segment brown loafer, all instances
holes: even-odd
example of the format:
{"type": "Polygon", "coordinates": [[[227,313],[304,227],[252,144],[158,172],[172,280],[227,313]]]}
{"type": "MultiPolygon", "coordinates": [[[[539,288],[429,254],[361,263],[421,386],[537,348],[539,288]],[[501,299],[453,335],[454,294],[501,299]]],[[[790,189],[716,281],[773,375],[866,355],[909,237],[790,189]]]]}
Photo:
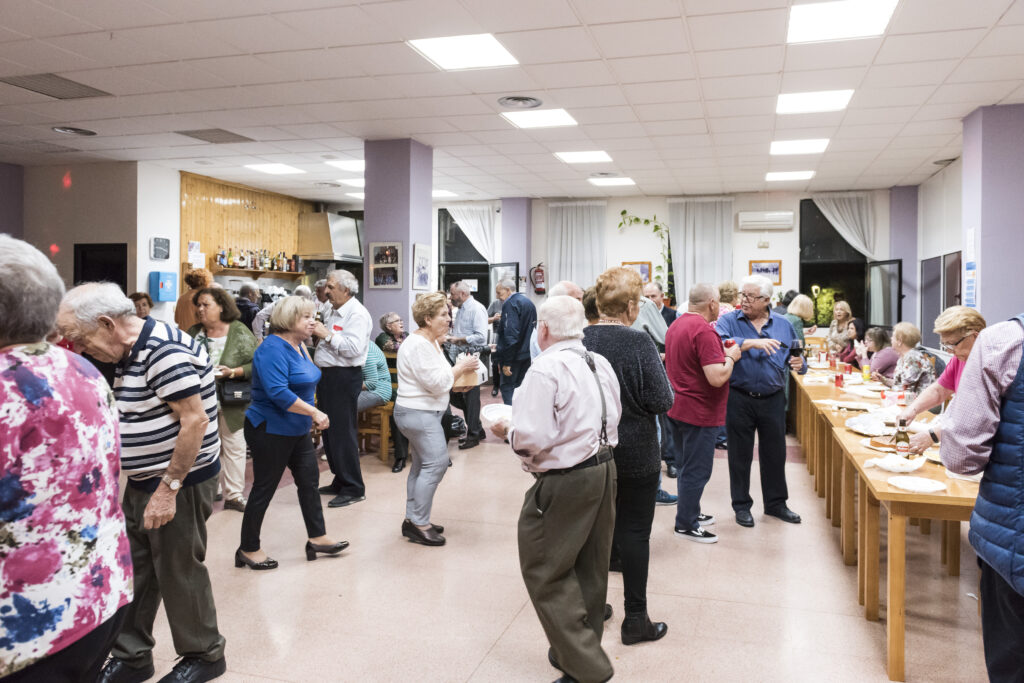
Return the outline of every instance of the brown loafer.
{"type": "Polygon", "coordinates": [[[235,510],[239,512],[244,512],[246,508],[246,500],[243,498],[234,498],[224,501],[224,509],[228,509],[235,510]]]}

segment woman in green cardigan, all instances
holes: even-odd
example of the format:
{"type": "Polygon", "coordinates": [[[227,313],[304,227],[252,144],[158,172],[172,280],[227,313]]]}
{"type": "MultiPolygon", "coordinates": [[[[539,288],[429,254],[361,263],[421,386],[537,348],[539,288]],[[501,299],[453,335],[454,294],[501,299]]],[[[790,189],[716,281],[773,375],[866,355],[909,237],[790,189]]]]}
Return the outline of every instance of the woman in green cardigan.
{"type": "MultiPolygon", "coordinates": [[[[257,345],[254,335],[240,320],[240,312],[229,294],[223,288],[204,288],[196,293],[192,299],[200,322],[189,329],[188,333],[204,345],[209,355],[216,379],[221,382],[227,379],[250,380],[253,355],[257,345]]],[[[218,390],[218,430],[221,442],[221,460],[224,483],[224,508],[244,512],[246,502],[243,496],[246,455],[246,444],[243,432],[246,404],[223,404],[218,390]]]]}

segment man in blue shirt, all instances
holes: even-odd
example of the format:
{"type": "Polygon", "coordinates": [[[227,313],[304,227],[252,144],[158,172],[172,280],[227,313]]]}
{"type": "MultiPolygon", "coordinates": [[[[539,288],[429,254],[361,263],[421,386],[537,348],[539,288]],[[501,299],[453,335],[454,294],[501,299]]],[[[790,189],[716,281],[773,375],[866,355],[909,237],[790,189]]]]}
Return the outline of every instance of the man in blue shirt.
{"type": "Polygon", "coordinates": [[[785,476],[786,447],[785,438],[785,418],[786,402],[784,390],[791,369],[806,373],[806,363],[802,356],[790,357],[790,349],[796,337],[791,324],[783,317],[770,311],[770,300],[773,290],[772,282],[763,276],[749,276],[742,281],[740,297],[741,309],[724,315],[717,322],[717,331],[727,344],[731,341],[739,346],[742,355],[731,376],[726,420],[731,497],[737,523],[745,527],[754,527],[754,520],[751,514],[750,477],[755,431],[759,442],[759,466],[765,513],[790,523],[800,523],[801,517],[787,507],[788,492],[785,476]]]}
{"type": "Polygon", "coordinates": [[[501,380],[500,389],[503,401],[507,405],[511,405],[514,392],[522,382],[531,363],[529,340],[537,319],[536,309],[533,303],[525,296],[515,291],[516,284],[512,279],[501,280],[496,289],[496,295],[503,301],[502,314],[500,319],[495,353],[501,368],[501,380]]]}
{"type": "MultiPolygon", "coordinates": [[[[479,353],[486,343],[487,323],[487,313],[483,305],[473,298],[469,284],[463,280],[450,285],[451,303],[459,309],[454,321],[452,331],[446,341],[452,344],[458,353],[479,353]]],[[[486,435],[480,421],[480,387],[476,386],[466,392],[460,392],[458,398],[462,407],[467,427],[466,439],[460,443],[459,450],[474,448],[486,435]]]]}

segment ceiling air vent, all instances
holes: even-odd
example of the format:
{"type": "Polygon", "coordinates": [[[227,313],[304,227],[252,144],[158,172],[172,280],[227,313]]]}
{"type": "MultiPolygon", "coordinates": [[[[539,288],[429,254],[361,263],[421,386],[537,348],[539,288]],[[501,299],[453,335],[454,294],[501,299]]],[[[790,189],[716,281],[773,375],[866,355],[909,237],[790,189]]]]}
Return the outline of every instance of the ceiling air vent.
{"type": "Polygon", "coordinates": [[[223,144],[247,142],[255,142],[254,139],[239,135],[223,129],[203,129],[199,130],[177,131],[175,133],[205,142],[215,144],[223,144]]]}
{"type": "Polygon", "coordinates": [[[113,96],[112,94],[53,74],[35,74],[37,75],[14,76],[0,78],[0,82],[58,99],[64,100],[97,97],[113,96]]]}
{"type": "Polygon", "coordinates": [[[512,109],[529,109],[538,107],[542,105],[542,101],[534,97],[513,95],[515,96],[505,96],[498,99],[498,103],[504,107],[512,109]]]}

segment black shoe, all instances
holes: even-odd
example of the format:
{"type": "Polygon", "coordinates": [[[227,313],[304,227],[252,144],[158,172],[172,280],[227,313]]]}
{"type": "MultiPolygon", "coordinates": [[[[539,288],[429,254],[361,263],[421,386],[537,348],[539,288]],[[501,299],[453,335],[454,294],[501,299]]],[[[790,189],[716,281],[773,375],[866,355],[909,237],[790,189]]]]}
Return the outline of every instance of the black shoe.
{"type": "Polygon", "coordinates": [[[715,445],[715,449],[718,450],[726,450],[728,449],[727,444],[727,442],[723,441],[721,442],[717,442],[715,445]]]}
{"type": "Polygon", "coordinates": [[[793,524],[797,524],[801,523],[801,517],[786,507],[782,507],[769,510],[765,510],[765,514],[771,516],[775,517],[785,522],[793,524]]]}
{"type": "Polygon", "coordinates": [[[404,468],[407,460],[403,459],[396,459],[395,463],[392,468],[392,472],[397,473],[401,472],[404,468]]]}
{"type": "Polygon", "coordinates": [[[197,657],[183,657],[173,668],[169,674],[159,679],[158,683],[199,683],[215,679],[226,672],[226,660],[222,657],[215,661],[204,660],[197,657]]]}
{"type": "Polygon", "coordinates": [[[499,391],[498,387],[494,387],[491,392],[491,395],[492,397],[496,397],[498,395],[499,391]]]}
{"type": "Polygon", "coordinates": [[[223,508],[226,510],[233,510],[244,513],[246,506],[246,499],[239,497],[230,499],[224,502],[223,508]]]}
{"type": "Polygon", "coordinates": [[[624,645],[631,645],[641,642],[658,640],[667,634],[667,625],[663,622],[651,622],[647,614],[643,613],[636,615],[628,615],[624,618],[621,630],[621,640],[624,645]]]}
{"type": "Polygon", "coordinates": [[[349,542],[345,541],[340,541],[336,543],[327,545],[314,544],[308,540],[305,546],[305,550],[307,561],[312,561],[316,559],[318,553],[329,555],[336,555],[345,549],[349,546],[349,542]]]}
{"type": "Polygon", "coordinates": [[[751,513],[747,510],[745,511],[736,511],[735,515],[737,524],[746,527],[753,527],[755,523],[751,513]]]}
{"type": "Polygon", "coordinates": [[[259,562],[253,560],[244,555],[240,549],[237,549],[235,555],[235,567],[240,568],[246,566],[254,570],[269,570],[277,568],[279,565],[277,561],[268,557],[267,559],[259,562]]]}
{"type": "MultiPolygon", "coordinates": [[[[431,523],[431,528],[439,534],[443,534],[445,530],[445,526],[431,523]]],[[[403,522],[403,531],[404,533],[406,523],[411,525],[410,519],[409,521],[407,517],[403,522]]]]}
{"type": "Polygon", "coordinates": [[[318,488],[318,493],[325,495],[338,495],[338,488],[334,484],[323,486],[318,488]]]}
{"type": "Polygon", "coordinates": [[[328,507],[332,508],[343,507],[365,500],[365,496],[338,495],[328,502],[328,507]]]}
{"type": "Polygon", "coordinates": [[[668,463],[666,470],[666,476],[673,479],[677,478],[678,474],[678,470],[674,464],[668,463]]]}
{"type": "Polygon", "coordinates": [[[411,541],[417,543],[429,546],[441,546],[446,543],[446,539],[432,527],[432,528],[425,530],[420,529],[416,526],[406,519],[402,526],[402,534],[411,541]]]}
{"type": "Polygon", "coordinates": [[[110,658],[106,663],[97,679],[97,683],[141,683],[152,677],[155,673],[155,669],[152,663],[140,668],[131,667],[123,660],[115,658],[110,658]]]}
{"type": "Polygon", "coordinates": [[[604,611],[604,621],[610,620],[613,614],[613,610],[610,604],[606,603],[604,611]]]}
{"type": "Polygon", "coordinates": [[[465,450],[473,448],[479,445],[479,440],[475,439],[476,438],[470,439],[467,438],[465,441],[461,442],[457,449],[461,450],[465,450]]]}

